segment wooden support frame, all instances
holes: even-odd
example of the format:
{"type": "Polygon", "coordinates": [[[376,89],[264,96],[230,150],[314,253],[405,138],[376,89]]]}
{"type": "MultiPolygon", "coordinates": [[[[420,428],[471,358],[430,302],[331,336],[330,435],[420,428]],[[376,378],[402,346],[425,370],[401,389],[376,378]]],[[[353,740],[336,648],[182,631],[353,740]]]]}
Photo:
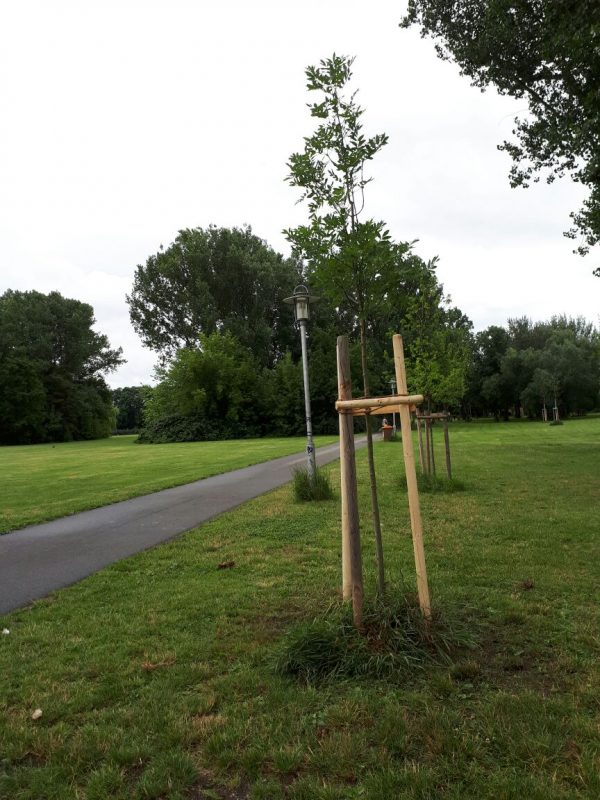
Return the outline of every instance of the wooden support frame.
{"type": "Polygon", "coordinates": [[[434,447],[433,440],[433,430],[432,423],[438,420],[443,423],[443,432],[444,438],[446,470],[448,478],[452,480],[452,470],[449,435],[449,424],[450,414],[447,412],[430,413],[422,414],[417,413],[417,424],[419,435],[419,443],[421,463],[421,468],[423,473],[436,475],[434,447]],[[425,443],[426,455],[423,451],[422,429],[423,424],[426,432],[426,439],[425,443]]]}
{"type": "Polygon", "coordinates": [[[416,406],[424,401],[423,395],[410,395],[406,394],[402,395],[398,395],[370,398],[365,398],[342,400],[338,400],[335,405],[338,411],[345,411],[359,412],[359,415],[372,414],[385,415],[393,412],[398,413],[401,405],[407,405],[416,406]]]}
{"type": "Polygon", "coordinates": [[[374,398],[351,399],[350,363],[347,337],[342,336],[337,339],[338,399],[336,406],[339,415],[340,435],[342,521],[342,551],[343,597],[347,600],[352,599],[355,626],[362,628],[362,614],[363,592],[355,456],[353,434],[353,416],[361,415],[398,413],[400,417],[409,506],[419,602],[422,613],[427,620],[431,617],[431,608],[424,551],[422,526],[411,431],[411,411],[424,400],[422,395],[408,395],[402,338],[399,334],[393,336],[394,357],[398,395],[374,398]]]}

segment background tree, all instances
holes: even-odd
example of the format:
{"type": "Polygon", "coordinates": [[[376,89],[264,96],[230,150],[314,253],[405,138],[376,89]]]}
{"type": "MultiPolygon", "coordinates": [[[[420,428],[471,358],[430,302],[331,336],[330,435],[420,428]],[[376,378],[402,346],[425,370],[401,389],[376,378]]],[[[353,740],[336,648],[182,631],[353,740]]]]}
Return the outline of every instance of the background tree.
{"type": "Polygon", "coordinates": [[[472,355],[467,375],[467,389],[464,402],[467,412],[467,416],[481,416],[491,413],[498,417],[502,412],[508,420],[508,403],[496,377],[500,371],[501,362],[510,344],[510,337],[508,333],[503,327],[494,325],[476,334],[474,340],[472,355]],[[493,386],[489,383],[491,379],[493,386]]]}
{"type": "Polygon", "coordinates": [[[121,349],[111,350],[106,336],[93,330],[94,319],[92,307],[77,300],[68,299],[56,292],[45,295],[36,291],[22,292],[10,290],[0,297],[0,442],[7,444],[99,438],[111,434],[114,424],[114,411],[109,390],[102,376],[122,363],[121,349]]]}
{"type": "Polygon", "coordinates": [[[589,189],[589,194],[580,210],[571,214],[574,224],[568,235],[574,238],[580,233],[584,239],[578,250],[583,254],[600,241],[600,6],[596,0],[567,0],[563,2],[532,0],[409,0],[407,13],[402,23],[403,27],[418,24],[422,35],[435,38],[437,54],[444,60],[455,60],[474,85],[483,89],[492,84],[500,93],[527,100],[528,115],[515,120],[515,140],[500,145],[513,159],[510,177],[513,186],[528,186],[531,180],[539,180],[538,173],[545,173],[549,182],[566,174],[589,189]]]}
{"type": "Polygon", "coordinates": [[[265,403],[261,371],[253,354],[228,332],[200,336],[197,347],[181,348],[168,367],[158,371],[162,379],[146,401],[145,408],[146,427],[142,435],[142,441],[162,442],[259,436],[265,432],[263,423],[265,403]]]}
{"type": "Polygon", "coordinates": [[[531,416],[540,416],[543,407],[558,400],[562,415],[587,412],[597,407],[600,384],[600,335],[592,325],[581,318],[573,319],[556,315],[549,320],[535,323],[525,318],[510,320],[506,329],[494,325],[475,337],[475,347],[467,394],[472,410],[477,414],[493,413],[508,419],[511,412],[518,416],[522,407],[531,416]]]}
{"type": "Polygon", "coordinates": [[[466,376],[471,350],[471,322],[459,309],[451,307],[450,298],[446,298],[442,287],[438,282],[434,272],[436,262],[434,258],[423,273],[427,280],[422,280],[416,291],[408,296],[407,305],[400,329],[405,332],[410,364],[410,374],[409,387],[417,393],[423,393],[429,404],[446,409],[459,407],[466,388],[466,376]]]}
{"type": "Polygon", "coordinates": [[[148,257],[145,264],[137,267],[131,294],[127,297],[131,320],[144,345],[158,353],[163,363],[174,356],[180,347],[195,347],[200,333],[208,335],[218,331],[229,331],[242,345],[251,349],[263,365],[273,365],[287,349],[293,349],[295,336],[282,302],[286,294],[299,280],[298,267],[292,259],[285,259],[254,234],[249,227],[228,229],[211,226],[206,229],[199,228],[182,230],[168,248],[148,257]]]}
{"type": "Polygon", "coordinates": [[[143,426],[143,416],[144,400],[150,390],[150,386],[131,386],[127,387],[118,388],[112,391],[112,400],[117,412],[116,419],[116,427],[117,431],[137,431],[143,426]]]}

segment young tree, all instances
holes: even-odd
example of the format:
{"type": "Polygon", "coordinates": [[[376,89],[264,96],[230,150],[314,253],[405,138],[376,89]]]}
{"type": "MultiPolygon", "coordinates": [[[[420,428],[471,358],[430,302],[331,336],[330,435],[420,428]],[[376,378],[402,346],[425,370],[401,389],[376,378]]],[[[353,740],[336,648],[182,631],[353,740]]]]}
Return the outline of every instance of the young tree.
{"type": "MultiPolygon", "coordinates": [[[[584,244],[577,249],[583,254],[600,241],[600,95],[598,88],[600,69],[600,6],[596,0],[567,0],[563,2],[532,0],[453,0],[409,0],[407,14],[402,23],[405,28],[415,23],[421,27],[422,36],[432,36],[437,40],[436,51],[443,60],[454,59],[475,85],[483,89],[492,84],[500,93],[527,100],[529,114],[515,120],[516,141],[504,142],[500,149],[507,151],[513,160],[510,178],[513,186],[527,186],[531,180],[539,180],[537,173],[546,172],[548,182],[567,174],[590,190],[581,211],[571,213],[574,225],[568,236],[583,235],[584,244]]],[[[600,267],[594,273],[600,276],[600,267]]]]}
{"type": "MultiPolygon", "coordinates": [[[[393,245],[383,222],[363,217],[366,185],[371,181],[365,174],[366,165],[388,141],[385,133],[367,137],[363,134],[361,118],[364,110],[356,103],[356,93],[347,94],[354,58],[334,55],[306,69],[308,91],[319,93],[319,100],[309,106],[311,115],[318,123],[315,131],[305,139],[304,151],[292,154],[289,161],[288,182],[303,191],[301,198],[308,203],[309,223],[284,232],[298,254],[305,260],[309,280],[326,294],[335,305],[345,304],[357,318],[360,332],[363,389],[366,397],[371,393],[367,360],[367,333],[370,321],[385,300],[389,286],[389,272],[395,261],[395,250],[409,247],[393,245]]],[[[383,549],[379,516],[371,424],[367,416],[368,456],[374,530],[377,550],[379,590],[384,591],[383,549]]]]}

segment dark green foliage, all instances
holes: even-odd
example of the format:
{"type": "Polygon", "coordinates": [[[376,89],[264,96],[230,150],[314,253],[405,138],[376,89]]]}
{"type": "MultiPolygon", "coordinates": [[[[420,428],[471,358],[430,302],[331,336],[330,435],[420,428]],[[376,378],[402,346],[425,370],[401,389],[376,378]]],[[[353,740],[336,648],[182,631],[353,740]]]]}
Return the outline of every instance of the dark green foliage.
{"type": "Polygon", "coordinates": [[[209,335],[218,331],[228,331],[253,352],[260,365],[272,365],[285,350],[295,347],[296,343],[289,310],[281,301],[299,279],[296,262],[285,259],[254,234],[249,227],[228,229],[211,226],[206,229],[198,228],[182,230],[168,248],[148,257],[145,265],[138,265],[131,294],[127,297],[131,320],[144,345],[159,353],[163,363],[174,356],[179,348],[196,346],[199,333],[209,335]]]}
{"type": "Polygon", "coordinates": [[[365,677],[404,680],[413,672],[432,664],[451,664],[453,657],[476,647],[472,623],[468,624],[457,613],[451,621],[435,610],[431,622],[425,621],[415,597],[398,592],[398,599],[375,600],[364,607],[364,630],[360,633],[354,626],[350,608],[334,606],[322,617],[295,627],[283,637],[275,666],[277,672],[309,683],[326,679],[345,679],[355,677],[365,677]]]}
{"type": "Polygon", "coordinates": [[[162,370],[162,381],[148,396],[145,406],[146,425],[140,441],[153,442],[182,441],[258,436],[265,432],[263,422],[265,403],[260,367],[250,351],[244,347],[229,333],[201,336],[198,349],[184,348],[179,351],[169,368],[162,370]]]}
{"type": "Polygon", "coordinates": [[[8,290],[0,299],[0,443],[9,444],[94,439],[110,435],[114,427],[114,412],[109,389],[101,375],[122,363],[121,350],[111,350],[106,336],[91,329],[95,321],[92,307],[79,301],[65,298],[55,291],[47,295],[37,292],[19,292],[8,290]]]}
{"type": "Polygon", "coordinates": [[[211,420],[200,414],[185,415],[165,415],[149,421],[141,431],[137,441],[141,443],[163,444],[173,442],[207,441],[252,438],[260,436],[261,432],[259,428],[234,422],[227,422],[223,420],[211,420]]]}
{"type": "Polygon", "coordinates": [[[116,389],[112,391],[112,401],[117,411],[116,428],[119,433],[126,431],[129,433],[135,433],[142,427],[143,421],[143,411],[145,398],[151,390],[149,386],[130,386],[116,389]]]}
{"type": "Polygon", "coordinates": [[[539,180],[539,173],[546,173],[548,183],[567,174],[590,190],[581,211],[571,214],[575,226],[568,234],[573,238],[583,235],[584,243],[577,249],[583,254],[600,240],[600,97],[598,89],[600,70],[600,6],[596,0],[568,0],[561,2],[494,0],[409,0],[404,26],[419,24],[423,36],[436,38],[436,51],[443,60],[455,60],[474,85],[483,88],[493,85],[500,93],[527,100],[528,114],[515,120],[515,139],[500,146],[514,159],[510,177],[513,186],[528,186],[530,182],[539,180]]]}
{"type": "MultiPolygon", "coordinates": [[[[288,351],[273,368],[262,367],[255,355],[227,332],[200,337],[199,347],[180,349],[169,367],[158,372],[163,378],[156,388],[145,393],[144,427],[139,441],[156,443],[263,436],[294,436],[306,433],[302,370],[301,362],[294,360],[288,351]]],[[[335,359],[335,333],[317,328],[311,337],[310,378],[313,401],[313,430],[315,434],[337,433],[338,423],[334,405],[337,394],[337,383],[335,359]]]]}
{"type": "Polygon", "coordinates": [[[544,405],[549,415],[554,402],[558,403],[561,415],[584,413],[598,407],[600,379],[600,335],[592,325],[581,318],[573,319],[562,316],[556,316],[545,322],[534,323],[526,318],[509,320],[507,330],[494,325],[476,336],[465,403],[468,413],[475,415],[490,413],[507,420],[511,413],[520,416],[521,411],[531,417],[540,417],[544,405]]]}
{"type": "Polygon", "coordinates": [[[314,480],[310,476],[306,467],[294,470],[293,479],[293,491],[296,502],[315,501],[319,501],[332,499],[334,495],[328,473],[322,471],[317,469],[314,480]]]}

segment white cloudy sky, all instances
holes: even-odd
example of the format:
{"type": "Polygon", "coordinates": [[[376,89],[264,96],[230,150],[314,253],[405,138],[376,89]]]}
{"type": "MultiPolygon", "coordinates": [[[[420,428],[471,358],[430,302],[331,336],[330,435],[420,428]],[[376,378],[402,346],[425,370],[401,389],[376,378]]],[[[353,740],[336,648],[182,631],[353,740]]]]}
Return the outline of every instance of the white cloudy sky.
{"type": "Polygon", "coordinates": [[[523,191],[509,189],[509,159],[495,148],[511,131],[513,118],[525,103],[474,90],[453,65],[438,61],[431,42],[398,27],[405,2],[340,0],[223,0],[219,3],[196,0],[17,0],[0,4],[0,288],[56,290],[94,305],[98,328],[124,349],[128,362],[108,380],[114,387],[149,381],[155,356],[142,348],[130,325],[125,300],[135,268],[184,227],[250,223],[255,232],[283,253],[289,250],[280,230],[305,218],[293,190],[284,183],[287,159],[310,130],[304,68],[333,52],[356,55],[355,79],[369,132],[386,131],[391,140],[373,167],[367,211],[387,221],[395,238],[420,240],[416,250],[424,257],[440,255],[439,276],[456,304],[472,318],[477,329],[523,314],[539,319],[554,313],[580,314],[597,323],[600,280],[590,274],[599,257],[584,259],[571,254],[573,243],[561,236],[582,196],[578,187],[564,181],[523,191]]]}

